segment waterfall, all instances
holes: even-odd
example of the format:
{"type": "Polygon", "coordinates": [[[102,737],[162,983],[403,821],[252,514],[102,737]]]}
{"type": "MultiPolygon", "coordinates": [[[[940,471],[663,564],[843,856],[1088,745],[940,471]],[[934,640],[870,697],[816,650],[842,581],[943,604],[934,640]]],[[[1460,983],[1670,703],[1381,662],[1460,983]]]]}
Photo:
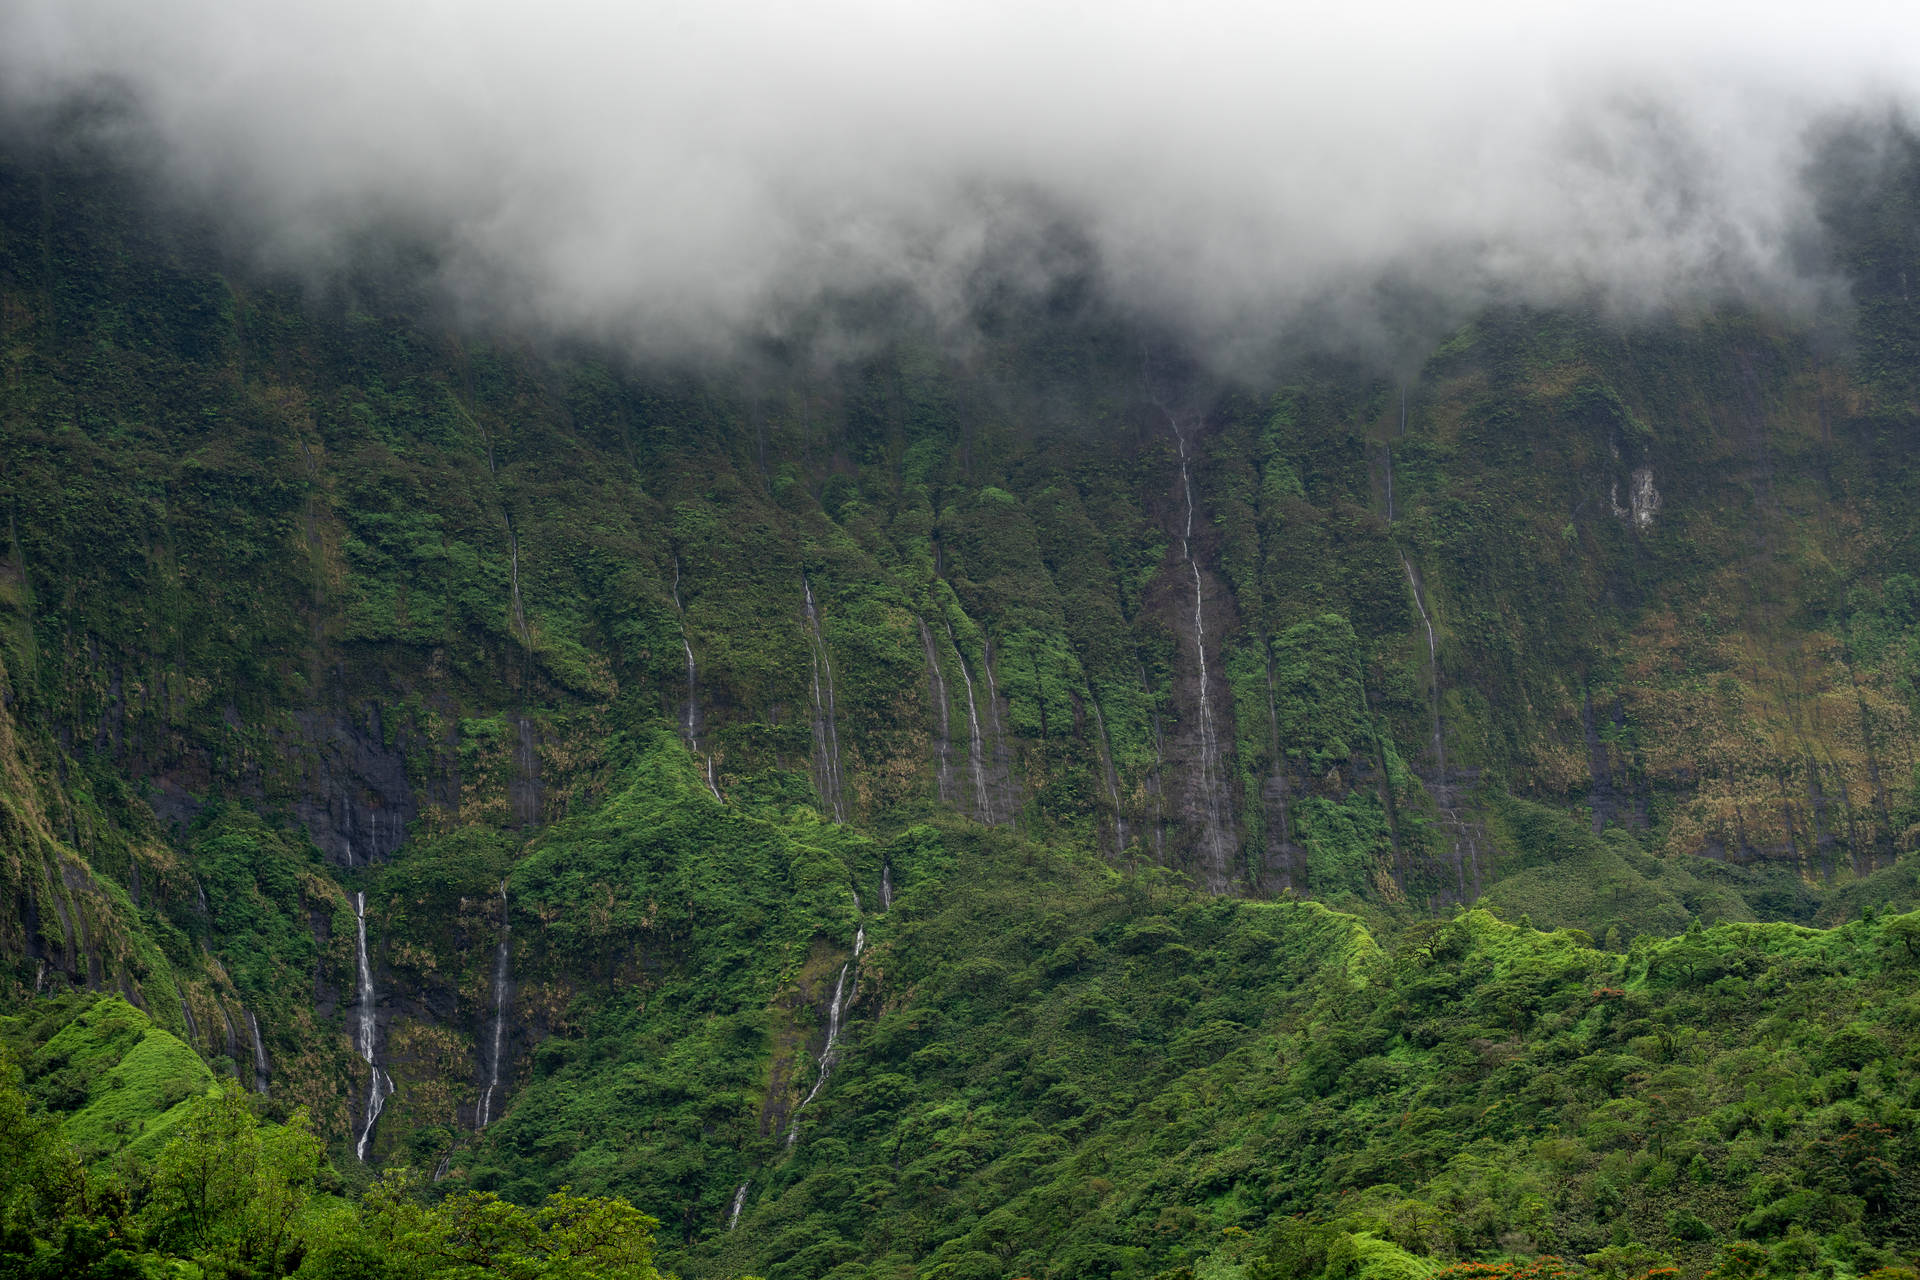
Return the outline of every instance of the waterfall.
{"type": "Polygon", "coordinates": [[[530,632],[526,621],[521,594],[518,567],[518,548],[517,535],[513,530],[509,520],[510,560],[510,583],[512,619],[518,637],[524,646],[531,649],[530,632]]]}
{"type": "Polygon", "coordinates": [[[684,607],[679,596],[680,562],[675,557],[672,596],[679,620],[686,666],[686,695],[682,710],[681,727],[682,735],[689,749],[704,762],[703,780],[715,800],[722,800],[717,788],[712,753],[701,753],[700,734],[701,721],[697,689],[697,669],[694,654],[691,648],[684,607]]]}
{"type": "Polygon", "coordinates": [[[811,648],[814,719],[813,730],[821,789],[836,822],[845,820],[843,804],[843,783],[836,722],[837,717],[831,668],[809,580],[803,575],[804,610],[809,632],[811,648]]]}
{"type": "MultiPolygon", "coordinates": [[[[864,945],[864,923],[857,925],[852,955],[840,969],[829,1010],[828,1035],[819,1057],[816,1080],[808,1093],[796,1107],[785,1145],[791,1148],[797,1140],[800,1114],[814,1099],[826,1084],[838,1055],[838,1042],[849,993],[847,985],[850,974],[857,978],[857,964],[864,945]]],[[[856,892],[856,911],[859,904],[856,892]]]]}
{"type": "Polygon", "coordinates": [[[391,1080],[375,1061],[377,1030],[375,990],[368,956],[364,892],[355,892],[358,981],[358,1003],[355,1048],[369,1067],[370,1079],[363,1126],[356,1148],[357,1157],[365,1163],[373,1128],[392,1090],[391,1080]]]}
{"type": "Polygon", "coordinates": [[[1435,760],[1436,774],[1433,789],[1434,799],[1443,819],[1455,834],[1455,856],[1457,887],[1462,901],[1467,900],[1467,878],[1470,868],[1474,895],[1478,894],[1479,884],[1477,839],[1472,826],[1461,819],[1445,754],[1445,740],[1441,708],[1441,686],[1437,658],[1437,639],[1417,574],[1403,550],[1400,557],[1427,638],[1431,689],[1431,749],[1435,760]],[[1460,855],[1462,844],[1466,855],[1463,860],[1460,855]]]}
{"type": "MultiPolygon", "coordinates": [[[[983,634],[982,672],[989,688],[986,702],[988,727],[992,736],[992,766],[990,776],[990,787],[1006,786],[1007,790],[999,794],[1010,796],[1012,775],[1011,759],[1006,744],[1006,732],[1000,713],[998,692],[993,671],[992,639],[983,634]]],[[[1008,818],[1012,817],[1012,800],[1008,800],[1008,818]]]]}
{"type": "Polygon", "coordinates": [[[1122,808],[1118,785],[1117,773],[1113,762],[1111,742],[1108,738],[1098,701],[1089,696],[1089,703],[1093,709],[1098,737],[1097,748],[1105,785],[1114,814],[1115,830],[1115,856],[1123,855],[1128,842],[1127,824],[1122,808]]]}
{"type": "Polygon", "coordinates": [[[935,705],[938,729],[936,740],[936,777],[938,796],[942,803],[952,803],[954,798],[951,759],[950,704],[947,690],[930,630],[922,618],[919,627],[928,666],[930,689],[935,705]]]}
{"type": "Polygon", "coordinates": [[[253,1051],[253,1060],[256,1092],[265,1095],[268,1091],[270,1076],[269,1062],[256,1016],[250,1011],[246,1011],[245,1016],[251,1035],[253,1051]]]}
{"type": "Polygon", "coordinates": [[[890,910],[893,898],[893,893],[890,862],[883,861],[881,884],[881,899],[883,912],[890,910]]]}
{"type": "Polygon", "coordinates": [[[750,1182],[743,1182],[737,1189],[732,1201],[726,1229],[730,1232],[734,1230],[743,1209],[746,1196],[750,1186],[750,1182]]]}
{"type": "Polygon", "coordinates": [[[491,1035],[488,1084],[481,1097],[476,1119],[476,1131],[485,1128],[493,1118],[493,1105],[499,1089],[505,1046],[505,1025],[509,980],[510,942],[510,922],[507,883],[504,879],[499,887],[502,906],[501,934],[496,950],[493,986],[494,1012],[491,1035]]]}
{"type": "Polygon", "coordinates": [[[1202,579],[1191,547],[1194,507],[1186,436],[1180,429],[1177,418],[1168,416],[1178,443],[1181,476],[1185,501],[1185,516],[1182,534],[1182,553],[1191,573],[1194,589],[1193,619],[1199,673],[1202,749],[1202,783],[1207,793],[1207,803],[1213,805],[1213,777],[1216,748],[1205,640],[1202,579]]]}
{"type": "Polygon", "coordinates": [[[950,622],[947,629],[950,644],[955,648],[966,689],[969,727],[969,762],[974,784],[978,817],[989,824],[993,822],[991,795],[986,781],[980,725],[977,711],[974,687],[964,654],[960,652],[950,622]]]}
{"type": "Polygon", "coordinates": [[[180,998],[180,1006],[188,1036],[189,1044],[199,1040],[199,1033],[195,1019],[185,996],[183,994],[180,998]]]}
{"type": "Polygon", "coordinates": [[[677,557],[674,564],[674,578],[672,588],[672,597],[680,623],[681,636],[686,663],[686,694],[681,720],[682,733],[690,749],[698,753],[699,712],[697,694],[697,673],[695,660],[687,630],[684,609],[678,591],[680,565],[677,557]]]}
{"type": "Polygon", "coordinates": [[[1443,783],[1446,775],[1445,755],[1440,706],[1441,689],[1437,661],[1437,644],[1436,633],[1425,605],[1422,591],[1411,563],[1403,551],[1400,556],[1416,607],[1424,627],[1430,657],[1431,716],[1432,720],[1431,745],[1443,783]]]}
{"type": "Polygon", "coordinates": [[[223,1020],[225,1035],[224,1045],[226,1057],[233,1063],[236,1080],[243,1079],[239,1062],[237,1036],[230,1016],[223,1004],[217,1004],[223,1020]]]}
{"type": "Polygon", "coordinates": [[[1216,892],[1226,890],[1226,867],[1230,859],[1229,840],[1223,819],[1222,783],[1219,774],[1217,734],[1207,658],[1202,576],[1191,546],[1195,509],[1191,479],[1189,443],[1175,412],[1162,406],[1177,443],[1185,510],[1181,536],[1182,556],[1189,569],[1193,584],[1193,626],[1199,678],[1200,744],[1200,798],[1203,811],[1203,827],[1199,849],[1207,860],[1208,888],[1216,892]]]}
{"type": "Polygon", "coordinates": [[[1386,501],[1386,521],[1391,525],[1396,518],[1393,481],[1393,458],[1390,442],[1383,444],[1385,463],[1386,501]]]}

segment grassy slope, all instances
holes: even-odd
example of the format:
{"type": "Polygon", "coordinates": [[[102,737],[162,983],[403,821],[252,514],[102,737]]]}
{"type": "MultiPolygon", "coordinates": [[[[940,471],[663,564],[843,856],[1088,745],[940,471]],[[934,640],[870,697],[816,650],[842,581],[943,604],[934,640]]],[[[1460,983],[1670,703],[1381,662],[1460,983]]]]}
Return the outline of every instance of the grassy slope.
{"type": "Polygon", "coordinates": [[[101,1163],[121,1154],[152,1160],[184,1113],[185,1100],[210,1088],[214,1077],[200,1057],[182,1041],[158,1027],[123,1000],[107,995],[96,1000],[74,997],[31,1008],[29,1014],[0,1020],[0,1040],[17,1056],[23,1070],[29,1096],[60,1118],[59,1134],[88,1163],[101,1163]]]}

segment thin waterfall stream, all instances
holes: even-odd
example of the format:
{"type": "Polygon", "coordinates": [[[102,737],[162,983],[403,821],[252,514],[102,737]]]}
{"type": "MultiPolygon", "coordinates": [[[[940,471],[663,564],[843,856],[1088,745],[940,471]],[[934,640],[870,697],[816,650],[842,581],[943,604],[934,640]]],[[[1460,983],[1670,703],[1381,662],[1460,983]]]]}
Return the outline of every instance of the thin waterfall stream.
{"type": "MultiPolygon", "coordinates": [[[[1149,710],[1149,727],[1154,749],[1154,763],[1148,777],[1149,789],[1154,801],[1153,833],[1155,858],[1165,862],[1165,831],[1166,827],[1164,775],[1166,761],[1165,740],[1158,704],[1153,704],[1149,710]]],[[[1154,692],[1143,663],[1140,668],[1141,687],[1151,697],[1154,692]]]]}
{"type": "Polygon", "coordinates": [[[508,529],[510,546],[510,590],[512,617],[517,636],[526,648],[531,649],[530,635],[521,594],[517,535],[509,521],[508,529]]]}
{"type": "Polygon", "coordinates": [[[966,690],[969,728],[969,764],[973,779],[979,818],[989,824],[993,822],[991,795],[986,781],[984,755],[974,686],[964,654],[960,652],[950,622],[947,626],[948,639],[958,658],[966,690]]]}
{"type": "Polygon", "coordinates": [[[265,1095],[268,1091],[270,1076],[270,1066],[259,1027],[258,1019],[252,1011],[247,1011],[245,1016],[249,1027],[252,1041],[256,1092],[265,1095]]]}
{"type": "Polygon", "coordinates": [[[356,1049],[370,1068],[369,1088],[362,1129],[356,1148],[357,1158],[365,1163],[374,1126],[392,1090],[391,1080],[376,1062],[377,1019],[376,1014],[376,995],[368,955],[365,908],[365,892],[355,893],[358,988],[357,1024],[355,1040],[356,1049]]]}
{"type": "MultiPolygon", "coordinates": [[[[829,1010],[828,1034],[819,1057],[816,1079],[808,1093],[795,1108],[785,1145],[790,1149],[797,1140],[801,1113],[818,1095],[827,1082],[838,1055],[838,1043],[849,996],[848,979],[854,977],[857,984],[858,961],[864,946],[864,922],[858,924],[851,956],[840,968],[829,1010]]],[[[860,910],[859,898],[856,891],[854,897],[856,912],[860,910]]]]}
{"type": "Polygon", "coordinates": [[[243,1080],[239,1058],[237,1037],[232,1020],[224,1004],[218,1005],[222,1018],[225,1034],[224,1045],[227,1058],[233,1063],[236,1080],[243,1080]]]}
{"type": "Polygon", "coordinates": [[[1430,658],[1431,715],[1432,721],[1431,742],[1440,773],[1444,777],[1446,769],[1440,706],[1440,686],[1437,662],[1437,641],[1436,634],[1425,604],[1423,593],[1410,561],[1403,551],[1400,556],[1413,597],[1425,631],[1430,658]]]}
{"type": "Polygon", "coordinates": [[[494,1103],[499,1091],[505,1044],[505,1033],[510,967],[510,919],[507,883],[504,879],[500,884],[501,918],[501,934],[496,950],[493,984],[494,1014],[491,1031],[488,1083],[481,1097],[476,1116],[476,1130],[484,1129],[494,1117],[494,1103]]]}
{"type": "Polygon", "coordinates": [[[1385,462],[1386,516],[1387,522],[1390,526],[1396,519],[1394,491],[1393,455],[1390,441],[1382,444],[1385,462]]]}
{"type": "Polygon", "coordinates": [[[732,1201],[726,1229],[730,1232],[735,1229],[744,1206],[746,1195],[752,1183],[744,1181],[737,1189],[732,1201]]]}
{"type": "Polygon", "coordinates": [[[1461,819],[1446,759],[1445,738],[1441,708],[1441,687],[1437,657],[1437,637],[1418,576],[1403,550],[1400,557],[1426,636],[1429,653],[1432,722],[1431,745],[1436,767],[1434,798],[1444,820],[1455,831],[1457,888],[1462,900],[1466,900],[1468,866],[1471,870],[1474,892],[1478,893],[1477,841],[1470,826],[1461,819]],[[1467,856],[1464,861],[1457,855],[1463,842],[1467,856]]]}
{"type": "Polygon", "coordinates": [[[1128,842],[1128,832],[1118,787],[1118,780],[1112,754],[1112,744],[1108,737],[1099,703],[1090,696],[1089,703],[1093,710],[1099,742],[1098,749],[1103,777],[1110,802],[1113,808],[1115,825],[1115,855],[1123,855],[1128,842]]]}
{"type": "Polygon", "coordinates": [[[686,694],[681,717],[682,735],[690,751],[702,759],[704,780],[714,799],[722,800],[717,788],[713,756],[710,752],[703,752],[700,741],[701,718],[699,705],[697,668],[688,630],[685,611],[679,594],[680,562],[675,557],[672,596],[679,620],[686,666],[686,694]]]}
{"type": "Polygon", "coordinates": [[[1218,892],[1227,888],[1226,864],[1231,855],[1226,828],[1219,764],[1219,751],[1206,646],[1203,579],[1192,546],[1195,505],[1191,476],[1189,440],[1177,414],[1162,404],[1162,410],[1176,439],[1184,504],[1181,549],[1193,583],[1193,630],[1199,679],[1200,797],[1204,818],[1200,847],[1211,863],[1207,868],[1211,889],[1218,892]]]}
{"type": "Polygon", "coordinates": [[[1191,573],[1194,589],[1194,627],[1199,674],[1199,698],[1201,717],[1203,785],[1207,789],[1209,804],[1213,801],[1213,778],[1216,747],[1208,667],[1206,655],[1202,579],[1191,545],[1194,510],[1187,441],[1176,416],[1169,414],[1169,421],[1178,442],[1181,475],[1185,504],[1185,517],[1182,534],[1182,553],[1191,573]]]}
{"type": "Polygon", "coordinates": [[[995,784],[1010,782],[1011,766],[1006,744],[1006,730],[1001,718],[998,693],[993,668],[992,638],[983,634],[982,671],[988,687],[987,707],[987,726],[992,736],[991,748],[992,778],[995,784]]]}
{"type": "Polygon", "coordinates": [[[837,731],[837,717],[832,672],[809,579],[803,574],[804,611],[810,638],[814,716],[813,730],[817,757],[821,758],[821,787],[835,822],[844,822],[843,780],[837,731]]]}
{"type": "Polygon", "coordinates": [[[1188,569],[1193,587],[1192,631],[1198,677],[1199,744],[1198,797],[1202,829],[1195,849],[1201,856],[1209,891],[1225,893],[1236,854],[1236,840],[1227,806],[1226,789],[1220,765],[1217,721],[1207,653],[1204,580],[1192,546],[1196,506],[1192,476],[1192,443],[1176,409],[1154,389],[1148,352],[1142,348],[1142,375],[1145,393],[1163,415],[1176,442],[1184,515],[1180,531],[1181,557],[1188,569]]]}
{"type": "Polygon", "coordinates": [[[952,803],[954,799],[951,754],[950,700],[931,632],[922,618],[918,623],[928,666],[930,687],[935,705],[938,732],[936,740],[936,779],[938,796],[942,803],[952,803]]]}

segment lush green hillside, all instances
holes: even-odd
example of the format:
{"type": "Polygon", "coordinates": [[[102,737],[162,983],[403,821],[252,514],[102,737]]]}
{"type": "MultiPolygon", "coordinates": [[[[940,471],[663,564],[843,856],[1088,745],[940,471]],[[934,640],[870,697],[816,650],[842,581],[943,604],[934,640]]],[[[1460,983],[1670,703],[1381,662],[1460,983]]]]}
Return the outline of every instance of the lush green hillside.
{"type": "Polygon", "coordinates": [[[1106,309],[1085,281],[982,299],[971,339],[951,343],[905,305],[875,302],[885,336],[832,365],[780,347],[694,370],[456,327],[436,312],[421,262],[377,251],[326,280],[284,280],[238,259],[85,145],[0,156],[0,994],[30,1099],[98,1177],[138,1188],[208,1065],[243,1082],[270,1126],[304,1114],[332,1160],[316,1194],[359,1195],[383,1169],[416,1169],[421,1193],[620,1196],[657,1220],[664,1261],[688,1275],[915,1275],[1396,1274],[1553,1252],[1640,1274],[1664,1257],[1697,1274],[1745,1239],[1776,1268],[1861,1273],[1915,1252],[1911,916],[1920,899],[1920,512],[1913,506],[1920,323],[1898,282],[1913,256],[1920,165],[1837,186],[1829,221],[1858,303],[1842,334],[1730,308],[1624,321],[1578,311],[1484,314],[1402,380],[1324,359],[1295,362],[1258,387],[1219,381],[1165,332],[1106,309]]]}
{"type": "MultiPolygon", "coordinates": [[[[1920,1254],[1920,995],[1920,912],[1819,931],[1788,925],[1721,925],[1607,954],[1576,930],[1544,934],[1479,911],[1409,929],[1386,951],[1360,922],[1310,902],[1258,903],[1197,895],[1154,871],[1128,875],[992,837],[949,851],[925,828],[902,845],[898,896],[872,923],[848,1000],[850,1036],[828,1091],[786,1123],[734,1135],[750,1159],[701,1167],[701,1129],[725,1133],[752,1110],[739,1076],[782,1010],[687,1017],[702,996],[726,998],[728,973],[711,973],[705,991],[657,989],[663,1013],[617,998],[543,1046],[524,1094],[468,1168],[434,1190],[496,1187],[533,1204],[555,1183],[669,1205],[720,1171],[748,1188],[735,1230],[724,1193],[667,1238],[684,1274],[1009,1276],[1428,1276],[1476,1260],[1558,1256],[1598,1274],[1866,1275],[1920,1254]]],[[[383,1184],[357,1213],[332,1197],[340,1184],[272,1131],[256,1140],[238,1094],[179,1101],[122,1156],[97,1166],[87,1195],[23,1162],[7,1187],[15,1229],[66,1217],[133,1248],[204,1259],[259,1235],[252,1218],[185,1235],[164,1192],[183,1159],[209,1143],[263,1143],[257,1164],[286,1204],[284,1250],[233,1274],[265,1274],[312,1259],[306,1274],[380,1274],[370,1256],[408,1265],[393,1214],[462,1214],[463,1198],[416,1210],[406,1183],[383,1184]]],[[[62,1121],[60,1137],[94,1132],[93,1102],[165,1035],[111,996],[14,1025],[29,1095],[62,1121]]],[[[618,860],[581,869],[606,874],[638,869],[618,860]]]]}

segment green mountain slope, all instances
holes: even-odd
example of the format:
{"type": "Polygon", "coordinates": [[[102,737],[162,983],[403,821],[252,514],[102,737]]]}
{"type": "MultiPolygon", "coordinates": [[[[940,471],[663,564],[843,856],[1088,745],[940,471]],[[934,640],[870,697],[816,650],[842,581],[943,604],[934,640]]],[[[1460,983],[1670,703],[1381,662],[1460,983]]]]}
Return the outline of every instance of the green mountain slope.
{"type": "MultiPolygon", "coordinates": [[[[1920,906],[1915,715],[1920,655],[1920,520],[1912,506],[1920,326],[1901,294],[1920,165],[1836,199],[1829,220],[1859,303],[1846,338],[1731,308],[1627,323],[1576,311],[1484,314],[1402,382],[1329,360],[1300,360],[1258,388],[1219,382],[1152,326],[1106,311],[1080,283],[983,305],[966,344],[899,307],[875,345],[830,367],[782,348],[692,371],[461,330],[435,313],[421,262],[378,253],[318,284],[235,261],[204,228],[162,215],[121,167],[75,143],[0,161],[0,1006],[30,1021],[49,994],[111,992],[285,1118],[304,1108],[350,1191],[393,1166],[529,1204],[559,1187],[626,1198],[659,1220],[664,1260],[688,1273],[1148,1275],[1179,1265],[1271,1275],[1288,1248],[1374,1251],[1394,1266],[1640,1245],[1701,1271],[1733,1240],[1861,1271],[1915,1248],[1910,1206],[1823,1145],[1913,1167],[1905,926],[1864,919],[1920,906]],[[1300,1213],[1335,1232],[1300,1242],[1269,1225],[1300,1213]]],[[[99,1122],[156,1127],[174,1103],[143,1095],[99,1122]]]]}

